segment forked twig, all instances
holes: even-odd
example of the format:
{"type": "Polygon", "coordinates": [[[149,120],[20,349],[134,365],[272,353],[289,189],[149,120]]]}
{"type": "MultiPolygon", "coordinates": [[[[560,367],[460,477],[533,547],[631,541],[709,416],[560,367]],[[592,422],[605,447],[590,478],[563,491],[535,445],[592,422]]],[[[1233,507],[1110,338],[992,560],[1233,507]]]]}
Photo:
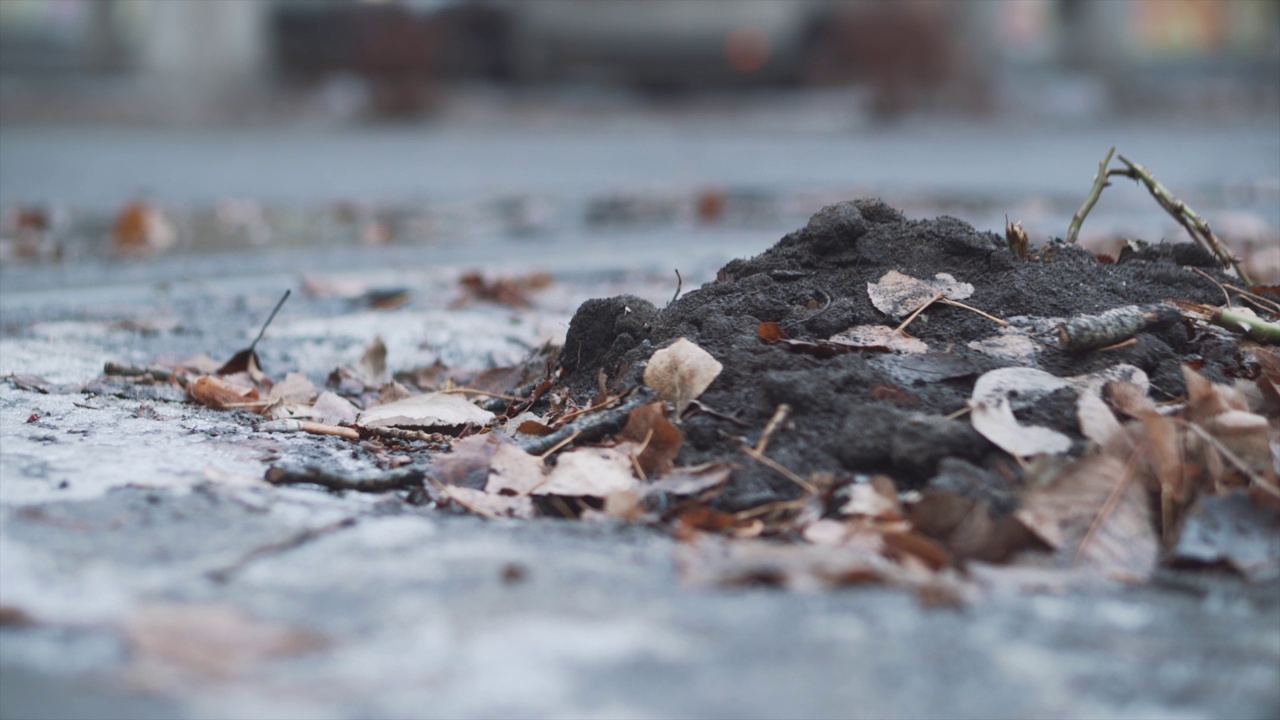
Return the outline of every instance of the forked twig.
{"type": "Polygon", "coordinates": [[[1099,199],[1103,189],[1109,185],[1108,178],[1108,168],[1116,149],[1113,145],[1099,166],[1099,170],[1089,193],[1081,207],[1074,215],[1069,226],[1067,237],[1067,241],[1073,244],[1077,243],[1079,232],[1085,218],[1099,199]]]}

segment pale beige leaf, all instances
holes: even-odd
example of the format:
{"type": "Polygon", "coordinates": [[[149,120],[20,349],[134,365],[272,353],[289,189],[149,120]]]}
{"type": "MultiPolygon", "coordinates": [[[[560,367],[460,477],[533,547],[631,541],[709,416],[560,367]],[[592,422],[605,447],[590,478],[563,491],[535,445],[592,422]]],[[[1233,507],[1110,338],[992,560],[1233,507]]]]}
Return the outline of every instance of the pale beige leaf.
{"type": "Polygon", "coordinates": [[[867,288],[872,304],[879,310],[887,315],[900,318],[907,316],[927,303],[940,293],[945,297],[952,300],[961,300],[973,295],[974,288],[971,284],[959,282],[948,273],[938,273],[932,281],[924,281],[891,269],[875,283],[868,283],[867,288]]]}
{"type": "Polygon", "coordinates": [[[1122,429],[1120,424],[1111,410],[1098,394],[1090,392],[1082,392],[1077,399],[1077,417],[1082,434],[1099,446],[1105,445],[1122,429]]]}
{"type": "Polygon", "coordinates": [[[526,495],[532,492],[546,481],[542,459],[530,454],[513,444],[503,443],[498,445],[491,458],[489,474],[485,489],[487,493],[497,494],[526,495]]]}
{"type": "Polygon", "coordinates": [[[969,348],[988,355],[1005,359],[1021,361],[1029,361],[1040,352],[1041,346],[1023,329],[1012,327],[1001,327],[996,335],[984,339],[971,341],[967,344],[969,348]]]}
{"type": "Polygon", "coordinates": [[[613,493],[640,489],[640,484],[633,474],[632,463],[626,444],[615,448],[583,447],[560,455],[546,482],[532,492],[536,495],[553,495],[606,497],[613,493]]]}
{"type": "Polygon", "coordinates": [[[920,340],[883,325],[859,325],[847,329],[828,338],[828,342],[855,347],[886,347],[899,352],[908,353],[924,353],[929,351],[928,345],[920,340]]]}
{"type": "Polygon", "coordinates": [[[485,425],[494,418],[494,414],[475,406],[459,395],[439,393],[429,393],[370,408],[361,414],[357,424],[363,427],[390,427],[413,428],[454,427],[468,424],[485,425]]]}
{"type": "Polygon", "coordinates": [[[1055,454],[1065,452],[1070,449],[1071,441],[1069,437],[1049,428],[1038,426],[1023,426],[1016,420],[1008,398],[1000,397],[971,405],[971,422],[974,429],[998,447],[1014,456],[1025,457],[1042,454],[1055,454]]]}
{"type": "Polygon", "coordinates": [[[1027,493],[1016,516],[1027,528],[1058,552],[1060,564],[1088,566],[1110,578],[1145,579],[1154,571],[1159,554],[1159,543],[1148,493],[1142,482],[1128,474],[1124,460],[1104,455],[1095,455],[1074,463],[1047,485],[1027,493]]]}
{"type": "Polygon", "coordinates": [[[514,518],[527,519],[536,516],[536,509],[531,497],[497,495],[472,488],[455,485],[440,485],[440,492],[463,508],[478,515],[495,519],[502,518],[514,518]]]}
{"type": "Polygon", "coordinates": [[[317,388],[305,374],[298,372],[289,372],[282,381],[274,385],[268,395],[268,399],[275,400],[280,400],[286,403],[298,404],[309,403],[317,397],[317,388]]]}
{"type": "Polygon", "coordinates": [[[670,346],[656,351],[650,359],[644,373],[644,383],[656,391],[661,399],[674,404],[676,417],[680,415],[690,402],[700,396],[718,376],[724,366],[704,349],[685,338],[680,338],[670,346]]]}
{"type": "Polygon", "coordinates": [[[351,402],[331,391],[325,391],[317,399],[311,409],[311,417],[321,423],[331,425],[354,424],[359,411],[351,402]]]}

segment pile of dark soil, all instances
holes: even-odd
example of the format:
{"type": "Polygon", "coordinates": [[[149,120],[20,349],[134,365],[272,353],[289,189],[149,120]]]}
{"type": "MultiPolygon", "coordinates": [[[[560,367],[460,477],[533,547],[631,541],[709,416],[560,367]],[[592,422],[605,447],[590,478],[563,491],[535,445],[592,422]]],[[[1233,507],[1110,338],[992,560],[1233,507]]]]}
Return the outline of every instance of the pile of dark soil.
{"type": "MultiPolygon", "coordinates": [[[[1223,293],[1213,282],[1187,269],[1191,265],[1227,282],[1209,253],[1191,244],[1155,245],[1107,264],[1077,246],[1054,242],[1026,260],[1010,252],[1003,238],[949,217],[914,222],[877,199],[824,207],[807,224],[755,258],[734,260],[721,269],[716,280],[661,309],[632,295],[592,300],[582,304],[572,321],[560,360],[563,387],[582,404],[596,396],[602,369],[614,389],[638,385],[645,361],[655,351],[683,336],[708,350],[725,368],[700,400],[709,410],[690,407],[681,424],[686,437],[679,464],[729,459],[739,466],[718,504],[730,510],[793,497],[800,491],[793,482],[741,454],[742,442],[754,443],[779,404],[788,403],[794,411],[769,444],[769,456],[804,477],[814,472],[890,474],[902,489],[981,476],[988,485],[1017,481],[1018,465],[977,433],[965,417],[946,417],[965,408],[976,378],[988,370],[1014,365],[1038,367],[1059,376],[1080,375],[1126,362],[1147,372],[1157,401],[1183,395],[1182,363],[1195,363],[1206,377],[1221,382],[1243,373],[1233,342],[1181,323],[1139,336],[1133,346],[1073,356],[1063,351],[1050,333],[1031,333],[1039,351],[1023,359],[985,353],[969,344],[1001,334],[998,324],[959,307],[933,304],[907,330],[929,346],[926,354],[850,353],[821,358],[763,342],[757,332],[762,321],[778,322],[793,339],[820,340],[859,324],[899,325],[873,306],[866,288],[892,269],[923,280],[945,272],[976,288],[966,303],[1023,327],[1046,327],[1045,318],[1068,318],[1121,306],[1175,299],[1216,305],[1223,293]]],[[[1018,416],[1079,437],[1073,394],[1052,394],[1018,416]]]]}

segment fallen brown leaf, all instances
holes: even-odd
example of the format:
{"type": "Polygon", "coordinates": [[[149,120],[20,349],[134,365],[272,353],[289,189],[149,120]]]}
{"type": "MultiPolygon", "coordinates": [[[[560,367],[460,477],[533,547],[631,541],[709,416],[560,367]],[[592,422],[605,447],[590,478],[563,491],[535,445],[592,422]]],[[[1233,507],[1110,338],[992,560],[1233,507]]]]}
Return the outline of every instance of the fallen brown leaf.
{"type": "Polygon", "coordinates": [[[1123,460],[1099,454],[1074,463],[1046,486],[1028,492],[1015,516],[1033,533],[1057,551],[1061,563],[1070,565],[1078,562],[1114,579],[1147,579],[1155,569],[1159,545],[1146,488],[1135,480],[1123,460]]]}
{"type": "Polygon", "coordinates": [[[226,409],[230,406],[259,400],[258,390],[231,383],[222,378],[215,376],[202,376],[189,383],[187,389],[189,396],[198,403],[216,409],[226,409]]]}
{"type": "Polygon", "coordinates": [[[655,402],[638,408],[630,413],[627,424],[619,436],[623,439],[635,442],[641,449],[636,460],[645,476],[650,478],[670,472],[684,442],[684,437],[680,430],[667,419],[665,403],[655,402]]]}

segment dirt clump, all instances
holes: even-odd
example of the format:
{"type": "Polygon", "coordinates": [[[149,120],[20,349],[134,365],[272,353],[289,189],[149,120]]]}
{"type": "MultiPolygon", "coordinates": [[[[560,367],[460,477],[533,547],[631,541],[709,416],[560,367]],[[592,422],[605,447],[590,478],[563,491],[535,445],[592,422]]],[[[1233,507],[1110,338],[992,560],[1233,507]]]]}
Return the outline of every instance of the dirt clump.
{"type": "MultiPolygon", "coordinates": [[[[816,472],[890,474],[902,489],[986,477],[997,485],[1018,477],[1018,465],[978,434],[962,414],[977,378],[991,369],[1014,366],[1036,367],[1061,377],[1083,375],[1125,362],[1147,373],[1155,400],[1173,399],[1186,391],[1179,365],[1194,361],[1207,378],[1222,383],[1242,372],[1233,341],[1201,333],[1182,323],[1138,335],[1135,345],[1074,356],[1063,351],[1052,331],[1059,319],[1173,299],[1216,305],[1223,293],[1212,281],[1183,267],[1190,264],[1215,275],[1202,249],[1188,245],[1149,246],[1107,265],[1080,247],[1054,241],[1024,261],[1008,250],[1003,238],[951,217],[912,221],[880,200],[857,200],[822,208],[808,223],[756,257],[730,261],[715,280],[662,308],[630,295],[587,301],[573,318],[559,362],[562,388],[584,406],[599,393],[601,371],[615,390],[639,384],[645,363],[652,353],[684,337],[705,349],[724,365],[722,373],[681,420],[685,439],[680,465],[727,459],[739,465],[718,504],[730,510],[798,496],[797,484],[742,454],[742,443],[754,444],[780,403],[793,410],[769,442],[768,456],[804,477],[816,472]],[[876,310],[867,289],[892,270],[928,282],[943,272],[975,288],[965,303],[1012,324],[1009,329],[965,308],[935,303],[918,316],[906,331],[929,346],[926,352],[847,352],[822,358],[761,340],[760,323],[775,322],[793,339],[819,341],[860,325],[898,326],[902,320],[876,310]]],[[[1074,414],[1074,392],[1051,394],[1018,411],[1018,417],[1081,438],[1074,414]]]]}

